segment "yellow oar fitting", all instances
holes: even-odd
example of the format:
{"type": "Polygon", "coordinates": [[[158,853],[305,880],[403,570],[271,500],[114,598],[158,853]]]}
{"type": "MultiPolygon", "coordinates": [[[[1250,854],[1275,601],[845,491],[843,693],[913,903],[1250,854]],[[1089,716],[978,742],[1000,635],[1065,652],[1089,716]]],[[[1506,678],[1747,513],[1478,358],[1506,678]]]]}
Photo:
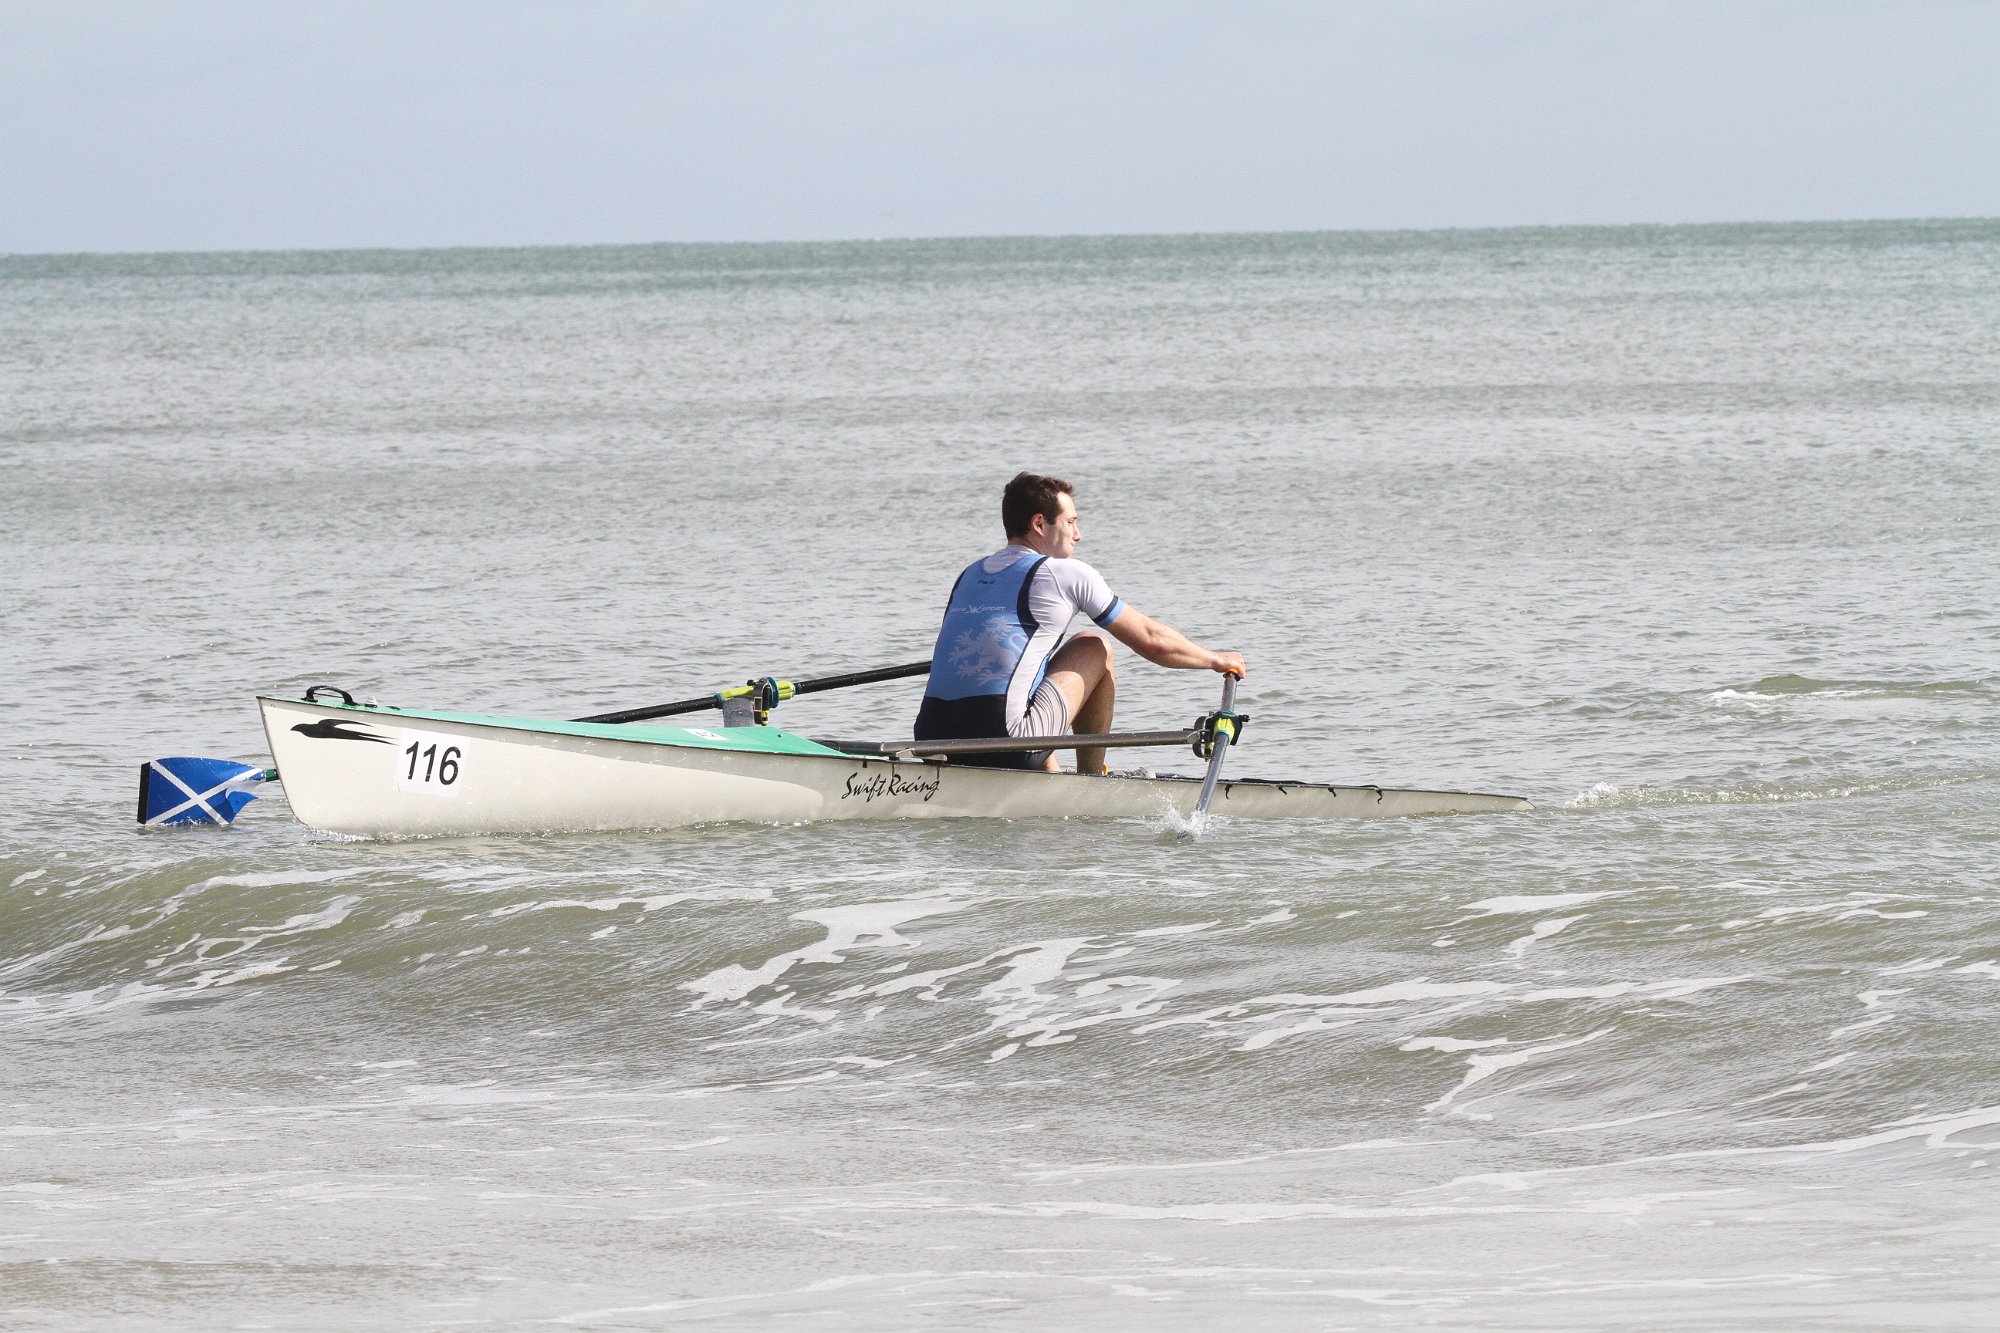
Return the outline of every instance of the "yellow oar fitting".
{"type": "Polygon", "coordinates": [[[1249,721],[1249,715],[1233,711],[1219,710],[1197,719],[1192,745],[1193,752],[1198,758],[1207,759],[1213,752],[1218,736],[1226,737],[1230,745],[1240,744],[1242,731],[1249,721]]]}
{"type": "Polygon", "coordinates": [[[753,720],[756,725],[766,725],[772,708],[779,702],[796,697],[797,689],[795,682],[766,677],[761,679],[748,681],[745,685],[718,691],[714,696],[715,706],[719,708],[731,700],[751,699],[753,708],[753,720]]]}

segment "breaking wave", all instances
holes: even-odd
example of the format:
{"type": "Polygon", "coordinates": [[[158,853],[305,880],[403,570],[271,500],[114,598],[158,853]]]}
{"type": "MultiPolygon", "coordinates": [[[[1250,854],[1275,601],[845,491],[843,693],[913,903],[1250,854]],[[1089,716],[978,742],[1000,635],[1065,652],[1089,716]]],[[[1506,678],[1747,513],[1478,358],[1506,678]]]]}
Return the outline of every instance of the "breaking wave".
{"type": "Polygon", "coordinates": [[[1982,680],[1911,681],[1818,679],[1787,673],[1764,678],[1746,685],[1723,687],[1706,696],[1713,702],[1724,703],[1735,700],[1777,700],[1814,696],[1835,699],[1867,700],[1878,699],[1925,699],[1949,696],[1993,696],[1996,691],[1990,682],[1982,680]]]}
{"type": "Polygon", "coordinates": [[[1642,785],[1629,787],[1604,781],[1577,792],[1565,803],[1565,808],[1578,810],[1710,805],[1757,805],[1844,800],[1955,787],[1988,780],[1993,774],[1980,772],[1939,776],[1913,777],[1879,781],[1793,784],[1774,782],[1754,782],[1708,787],[1686,785],[1655,787],[1642,785]]]}

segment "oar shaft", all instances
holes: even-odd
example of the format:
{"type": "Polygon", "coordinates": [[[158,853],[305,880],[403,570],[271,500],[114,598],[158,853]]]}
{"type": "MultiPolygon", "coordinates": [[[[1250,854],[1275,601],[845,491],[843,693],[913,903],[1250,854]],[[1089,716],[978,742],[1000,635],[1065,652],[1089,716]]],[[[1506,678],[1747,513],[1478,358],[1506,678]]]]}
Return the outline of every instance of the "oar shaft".
{"type": "MultiPolygon", "coordinates": [[[[1197,802],[1191,815],[1191,824],[1198,831],[1204,819],[1215,789],[1233,734],[1230,729],[1218,726],[1214,733],[1209,761],[1197,802]]],[[[1237,678],[1232,674],[1225,673],[1222,700],[1219,713],[1233,716],[1237,678]]]]}
{"type": "MultiPolygon", "coordinates": [[[[929,659],[919,662],[796,682],[793,686],[793,694],[805,694],[926,674],[930,668],[929,659]]],[[[711,693],[695,698],[579,718],[574,721],[615,724],[635,722],[711,709],[719,706],[719,694],[711,693]]]]}
{"type": "Polygon", "coordinates": [[[865,755],[933,757],[963,755],[1018,753],[1074,747],[1080,744],[1106,748],[1187,745],[1194,737],[1193,730],[1116,733],[1093,735],[1072,734],[1049,736],[1011,737],[925,741],[914,740],[874,741],[821,740],[817,743],[852,754],[865,755]]]}
{"type": "Polygon", "coordinates": [[[716,696],[712,693],[700,697],[676,702],[578,718],[574,721],[596,723],[627,723],[700,711],[717,707],[716,696]]]}
{"type": "Polygon", "coordinates": [[[794,688],[796,694],[806,694],[927,674],[931,666],[930,659],[917,662],[797,682],[794,688]]]}

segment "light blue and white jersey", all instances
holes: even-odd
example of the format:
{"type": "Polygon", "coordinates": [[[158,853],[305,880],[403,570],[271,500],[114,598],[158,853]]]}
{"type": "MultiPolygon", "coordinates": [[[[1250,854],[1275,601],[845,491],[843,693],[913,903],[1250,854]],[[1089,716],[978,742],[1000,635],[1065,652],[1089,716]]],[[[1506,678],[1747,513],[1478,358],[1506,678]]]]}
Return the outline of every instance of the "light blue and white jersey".
{"type": "Polygon", "coordinates": [[[965,568],[954,586],[935,645],[929,682],[914,734],[921,740],[1017,734],[1032,697],[1046,675],[1047,663],[1073,618],[1080,613],[1102,627],[1111,624],[1125,607],[1094,568],[1079,559],[1045,557],[1024,546],[1011,544],[965,568]]]}

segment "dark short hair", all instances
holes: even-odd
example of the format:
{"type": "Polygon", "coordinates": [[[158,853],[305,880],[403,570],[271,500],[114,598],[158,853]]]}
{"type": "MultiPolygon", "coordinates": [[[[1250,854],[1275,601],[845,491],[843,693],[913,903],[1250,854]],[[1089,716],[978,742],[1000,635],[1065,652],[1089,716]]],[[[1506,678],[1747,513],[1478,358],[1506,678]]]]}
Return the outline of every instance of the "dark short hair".
{"type": "Polygon", "coordinates": [[[1003,492],[1002,513],[1005,535],[1011,537],[1027,535],[1031,529],[1033,516],[1040,514],[1053,524],[1060,512],[1058,496],[1064,494],[1074,495],[1074,489],[1068,481],[1054,477],[1021,472],[1008,482],[1003,492]]]}

